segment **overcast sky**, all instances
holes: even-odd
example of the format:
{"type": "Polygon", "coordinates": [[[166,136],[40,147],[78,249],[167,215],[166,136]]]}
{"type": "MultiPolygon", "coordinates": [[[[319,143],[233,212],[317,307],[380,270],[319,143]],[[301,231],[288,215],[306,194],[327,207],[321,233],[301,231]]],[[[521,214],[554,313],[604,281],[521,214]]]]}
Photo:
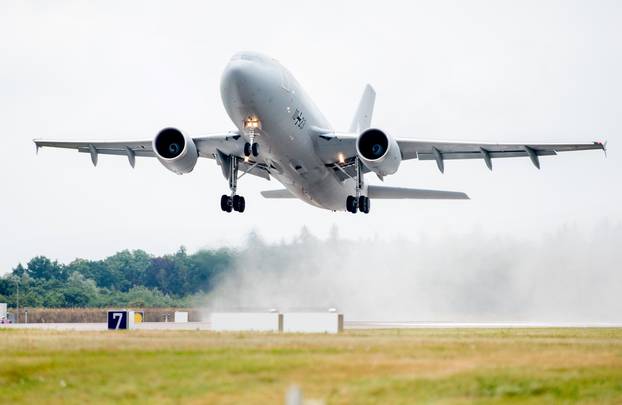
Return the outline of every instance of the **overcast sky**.
{"type": "Polygon", "coordinates": [[[622,219],[620,140],[622,136],[622,3],[618,1],[463,1],[366,2],[358,0],[335,2],[249,2],[6,1],[0,2],[0,122],[2,153],[0,159],[0,274],[40,253],[67,262],[76,257],[100,258],[126,248],[140,248],[159,255],[184,245],[190,250],[241,243],[252,228],[271,241],[292,238],[304,224],[315,234],[323,237],[334,223],[345,237],[411,238],[480,232],[534,239],[568,225],[588,231],[600,223],[619,224],[622,219]],[[218,197],[229,188],[214,160],[202,159],[190,175],[176,176],[154,159],[139,158],[133,170],[124,157],[102,156],[96,169],[87,154],[43,148],[37,156],[31,138],[106,139],[149,139],[165,126],[176,126],[195,136],[234,129],[223,108],[219,92],[220,75],[230,56],[241,50],[255,50],[272,55],[292,71],[337,130],[347,128],[365,83],[371,83],[378,93],[373,123],[395,137],[513,142],[609,141],[609,158],[597,150],[541,158],[542,171],[534,168],[528,159],[495,160],[493,173],[480,161],[448,161],[443,175],[431,161],[404,161],[397,175],[385,178],[388,185],[467,191],[472,201],[373,201],[371,215],[327,212],[294,200],[264,200],[258,191],[280,187],[278,183],[245,176],[238,188],[246,198],[247,210],[243,215],[221,213],[218,197]]]}

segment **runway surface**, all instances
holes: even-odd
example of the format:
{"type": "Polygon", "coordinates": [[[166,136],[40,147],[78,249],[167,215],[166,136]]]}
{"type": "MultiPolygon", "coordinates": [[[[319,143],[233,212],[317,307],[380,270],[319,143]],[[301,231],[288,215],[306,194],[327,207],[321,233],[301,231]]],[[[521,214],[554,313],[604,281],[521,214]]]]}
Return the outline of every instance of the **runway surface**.
{"type": "MultiPolygon", "coordinates": [[[[622,328],[622,323],[568,323],[532,322],[429,322],[407,321],[344,321],[344,329],[384,329],[449,328],[520,328],[622,328]]],[[[1,324],[0,328],[15,329],[42,329],[49,330],[102,331],[107,329],[106,323],[32,323],[22,324],[1,324]]],[[[210,322],[189,322],[185,323],[163,322],[145,322],[136,325],[135,330],[193,330],[206,331],[210,330],[210,322]]]]}

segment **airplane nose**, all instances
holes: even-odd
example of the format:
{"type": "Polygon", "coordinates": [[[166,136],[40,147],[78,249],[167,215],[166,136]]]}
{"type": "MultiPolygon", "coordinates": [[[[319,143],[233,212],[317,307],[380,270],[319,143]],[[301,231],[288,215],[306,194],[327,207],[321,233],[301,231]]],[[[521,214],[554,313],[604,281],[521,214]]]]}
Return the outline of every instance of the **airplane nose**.
{"type": "Polygon", "coordinates": [[[221,92],[224,97],[233,98],[240,102],[246,101],[247,95],[245,90],[249,88],[250,81],[253,74],[253,62],[245,60],[233,60],[228,64],[223,73],[221,80],[221,92]]]}

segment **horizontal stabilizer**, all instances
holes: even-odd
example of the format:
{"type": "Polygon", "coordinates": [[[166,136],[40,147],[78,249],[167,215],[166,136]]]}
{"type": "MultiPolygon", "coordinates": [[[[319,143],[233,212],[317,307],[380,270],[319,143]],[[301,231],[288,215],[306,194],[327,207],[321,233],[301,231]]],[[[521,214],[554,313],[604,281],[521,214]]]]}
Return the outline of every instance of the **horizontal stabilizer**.
{"type": "Polygon", "coordinates": [[[448,199],[465,200],[469,199],[468,195],[462,192],[446,191],[434,190],[418,189],[395,187],[370,185],[368,188],[368,197],[374,199],[448,199]]]}
{"type": "Polygon", "coordinates": [[[275,199],[294,198],[296,198],[291,192],[285,189],[282,189],[278,190],[273,190],[261,191],[261,195],[265,198],[275,199]]]}

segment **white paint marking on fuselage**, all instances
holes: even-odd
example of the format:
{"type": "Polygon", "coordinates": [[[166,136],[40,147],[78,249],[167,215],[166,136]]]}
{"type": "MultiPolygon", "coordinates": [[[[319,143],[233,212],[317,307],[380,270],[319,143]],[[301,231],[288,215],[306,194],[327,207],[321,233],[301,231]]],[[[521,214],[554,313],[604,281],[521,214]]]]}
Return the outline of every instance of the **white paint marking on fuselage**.
{"type": "Polygon", "coordinates": [[[270,174],[297,197],[312,205],[332,210],[344,210],[346,197],[354,193],[354,181],[349,179],[343,182],[337,177],[331,168],[327,168],[316,152],[316,145],[319,128],[332,131],[331,126],[310,98],[295,79],[278,61],[258,53],[244,52],[235,55],[224,70],[221,82],[221,96],[227,113],[234,124],[248,140],[249,136],[244,127],[245,120],[250,117],[257,117],[261,123],[261,129],[257,130],[255,140],[259,145],[259,160],[273,166],[270,174]]]}

